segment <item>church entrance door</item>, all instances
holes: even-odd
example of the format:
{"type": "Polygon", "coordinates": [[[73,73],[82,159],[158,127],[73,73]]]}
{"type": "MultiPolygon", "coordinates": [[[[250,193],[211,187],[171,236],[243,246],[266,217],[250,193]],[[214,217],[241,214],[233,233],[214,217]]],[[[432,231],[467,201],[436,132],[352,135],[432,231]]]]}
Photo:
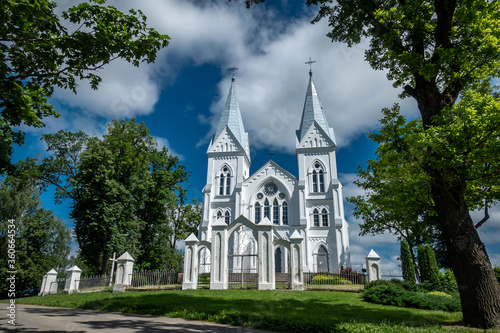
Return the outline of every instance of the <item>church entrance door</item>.
{"type": "Polygon", "coordinates": [[[228,289],[256,289],[258,284],[258,265],[257,242],[251,229],[245,226],[241,226],[233,232],[229,239],[228,248],[228,289]]]}

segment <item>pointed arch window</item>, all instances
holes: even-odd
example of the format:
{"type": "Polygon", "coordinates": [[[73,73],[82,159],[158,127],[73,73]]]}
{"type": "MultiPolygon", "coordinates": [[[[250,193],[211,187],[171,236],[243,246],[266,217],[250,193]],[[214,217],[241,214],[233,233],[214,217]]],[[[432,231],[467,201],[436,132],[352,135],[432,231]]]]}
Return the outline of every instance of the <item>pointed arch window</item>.
{"type": "Polygon", "coordinates": [[[288,206],[286,201],[284,201],[282,205],[282,221],[284,225],[288,225],[288,206]]]}
{"type": "Polygon", "coordinates": [[[265,202],[264,203],[264,219],[265,217],[270,218],[270,208],[268,199],[266,198],[265,202]]]}
{"type": "Polygon", "coordinates": [[[313,222],[314,227],[319,227],[320,225],[320,218],[318,209],[314,209],[313,214],[313,222]]]}
{"type": "Polygon", "coordinates": [[[323,168],[319,162],[315,162],[314,167],[313,165],[312,180],[312,192],[325,192],[324,177],[324,173],[323,168]]]}
{"type": "Polygon", "coordinates": [[[228,211],[226,211],[224,216],[225,220],[225,223],[228,224],[230,223],[230,212],[228,211]]]}
{"type": "Polygon", "coordinates": [[[275,197],[273,204],[273,223],[275,224],[279,224],[279,204],[277,199],[275,197]]]}
{"type": "Polygon", "coordinates": [[[221,171],[219,178],[219,195],[230,195],[231,183],[231,173],[228,167],[224,166],[221,171]]]}
{"type": "Polygon", "coordinates": [[[324,207],[322,210],[322,226],[324,227],[328,227],[328,212],[324,207]]]}
{"type": "Polygon", "coordinates": [[[223,212],[219,211],[217,213],[217,219],[221,219],[222,217],[222,213],[223,212]]]}
{"type": "Polygon", "coordinates": [[[261,220],[261,206],[259,202],[256,202],[254,209],[255,209],[255,223],[259,223],[261,220]]]}

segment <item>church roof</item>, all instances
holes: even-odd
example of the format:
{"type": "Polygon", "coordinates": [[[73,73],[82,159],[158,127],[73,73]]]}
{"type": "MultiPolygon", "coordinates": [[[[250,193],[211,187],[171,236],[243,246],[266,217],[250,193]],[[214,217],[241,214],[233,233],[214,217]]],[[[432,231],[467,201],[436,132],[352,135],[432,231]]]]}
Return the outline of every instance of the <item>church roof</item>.
{"type": "Polygon", "coordinates": [[[329,127],[326,117],[313,80],[312,71],[310,71],[309,74],[310,75],[309,82],[305,99],[300,128],[297,132],[298,138],[298,142],[302,141],[302,139],[314,121],[329,135],[333,142],[335,142],[334,134],[333,133],[333,129],[329,127]]]}
{"type": "Polygon", "coordinates": [[[232,81],[226,101],[214,138],[217,138],[224,129],[227,126],[232,133],[236,138],[242,147],[246,147],[246,140],[247,136],[244,128],[241,114],[237,98],[234,80],[233,76],[232,81]]]}

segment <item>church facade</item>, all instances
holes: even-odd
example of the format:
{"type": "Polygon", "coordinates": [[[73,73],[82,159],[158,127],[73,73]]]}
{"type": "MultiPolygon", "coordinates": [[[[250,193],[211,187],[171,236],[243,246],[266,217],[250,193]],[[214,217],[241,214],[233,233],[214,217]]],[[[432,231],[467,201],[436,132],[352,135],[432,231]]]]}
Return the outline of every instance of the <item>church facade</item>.
{"type": "MultiPolygon", "coordinates": [[[[348,225],[344,217],[342,186],[337,177],[336,146],[334,131],[329,126],[310,71],[308,85],[300,125],[296,133],[296,153],[299,173],[296,177],[271,160],[251,174],[250,169],[251,165],[249,135],[245,130],[238,102],[234,76],[216,132],[211,141],[207,152],[208,156],[207,183],[203,190],[202,221],[199,227],[198,240],[213,244],[212,235],[212,226],[231,225],[238,221],[245,221],[246,225],[272,225],[273,244],[278,244],[274,249],[274,271],[286,273],[290,270],[290,253],[286,246],[279,246],[280,240],[289,241],[292,235],[300,235],[302,250],[300,261],[303,272],[325,272],[338,273],[342,267],[351,267],[348,231],[348,225]]],[[[253,239],[251,228],[242,226],[234,231],[229,238],[228,247],[229,270],[235,271],[257,267],[257,242],[253,239]]],[[[210,253],[201,253],[198,260],[199,273],[210,272],[210,253]]]]}

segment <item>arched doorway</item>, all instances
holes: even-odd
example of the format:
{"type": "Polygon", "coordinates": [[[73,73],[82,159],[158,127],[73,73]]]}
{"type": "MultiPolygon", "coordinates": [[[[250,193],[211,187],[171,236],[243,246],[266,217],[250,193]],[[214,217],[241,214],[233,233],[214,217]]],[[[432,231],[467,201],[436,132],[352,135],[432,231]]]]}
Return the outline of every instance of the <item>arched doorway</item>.
{"type": "Polygon", "coordinates": [[[321,245],[318,249],[317,253],[316,254],[316,272],[329,272],[328,253],[328,252],[324,245],[321,245]]]}
{"type": "Polygon", "coordinates": [[[275,252],[275,273],[282,273],[282,253],[281,248],[278,248],[275,252]]]}
{"type": "Polygon", "coordinates": [[[228,288],[245,289],[250,289],[257,288],[258,280],[258,265],[257,242],[251,229],[245,226],[241,226],[233,232],[229,238],[228,247],[228,288]]]}

